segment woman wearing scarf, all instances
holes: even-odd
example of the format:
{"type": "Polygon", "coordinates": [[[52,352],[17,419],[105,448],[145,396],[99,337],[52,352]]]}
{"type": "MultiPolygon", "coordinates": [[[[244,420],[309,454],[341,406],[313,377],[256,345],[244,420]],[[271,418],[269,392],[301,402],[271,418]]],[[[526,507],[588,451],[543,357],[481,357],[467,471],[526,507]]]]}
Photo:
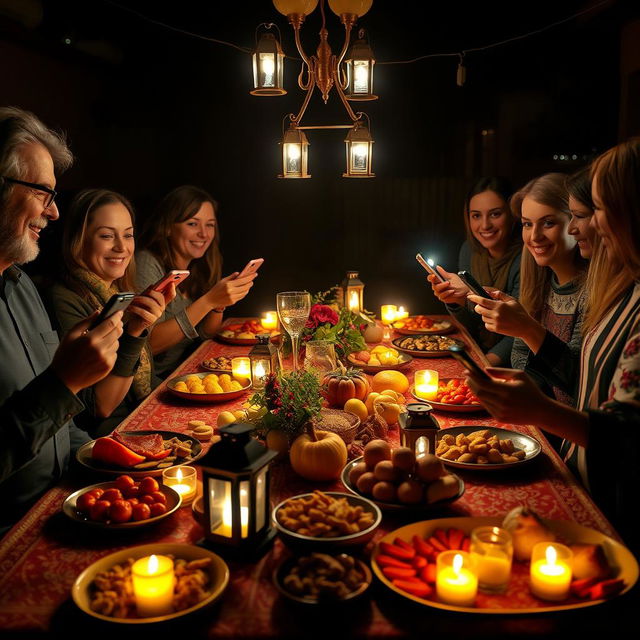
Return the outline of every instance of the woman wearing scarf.
{"type": "MultiPolygon", "coordinates": [[[[483,177],[472,186],[465,200],[464,217],[467,238],[460,250],[458,268],[470,272],[481,285],[501,290],[516,298],[519,294],[520,272],[520,260],[522,245],[519,226],[510,214],[508,202],[512,192],[510,185],[505,179],[497,177],[483,177]]],[[[486,330],[479,315],[475,313],[467,300],[468,288],[457,275],[437,267],[447,282],[439,283],[434,276],[429,276],[435,296],[446,304],[448,309],[469,331],[472,336],[487,353],[487,357],[492,364],[509,364],[514,338],[507,336],[501,336],[486,330]]]]}
{"type": "MultiPolygon", "coordinates": [[[[50,289],[50,303],[61,334],[65,333],[81,319],[102,308],[114,293],[133,290],[134,272],[134,214],[130,203],[121,195],[108,190],[89,189],[81,192],[74,199],[66,216],[63,243],[64,272],[61,280],[50,289]]],[[[125,312],[125,330],[119,341],[118,356],[112,372],[104,379],[82,393],[81,398],[87,409],[75,419],[77,424],[95,438],[110,433],[153,388],[153,360],[147,341],[148,330],[163,313],[167,302],[173,298],[175,292],[172,286],[170,291],[164,295],[154,291],[147,291],[135,298],[125,312]]]]}

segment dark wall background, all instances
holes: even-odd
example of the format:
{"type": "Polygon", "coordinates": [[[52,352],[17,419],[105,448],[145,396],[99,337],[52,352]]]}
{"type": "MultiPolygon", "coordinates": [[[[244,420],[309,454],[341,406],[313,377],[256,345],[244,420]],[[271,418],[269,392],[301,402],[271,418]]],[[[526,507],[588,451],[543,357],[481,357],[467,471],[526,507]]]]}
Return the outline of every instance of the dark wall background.
{"type": "MultiPolygon", "coordinates": [[[[250,258],[262,256],[267,259],[250,297],[234,309],[235,314],[252,314],[272,307],[276,291],[295,288],[323,290],[341,280],[346,269],[358,269],[365,284],[365,305],[374,310],[387,301],[406,305],[415,313],[441,310],[425,287],[423,274],[412,256],[420,249],[453,269],[463,233],[461,212],[465,188],[478,174],[497,173],[511,177],[516,187],[541,172],[574,170],[633,131],[639,119],[628,115],[622,128],[619,115],[638,94],[638,39],[629,38],[621,50],[621,35],[640,20],[640,4],[632,0],[611,0],[591,12],[536,36],[466,56],[467,82],[461,89],[455,85],[457,58],[433,58],[412,64],[376,65],[376,101],[357,105],[372,118],[375,180],[344,180],[344,131],[309,132],[311,180],[278,180],[282,117],[298,110],[303,97],[295,82],[300,64],[286,60],[286,96],[279,98],[250,97],[250,56],[237,50],[169,30],[140,16],[251,48],[257,23],[273,20],[281,29],[285,53],[295,55],[291,29],[269,0],[235,3],[195,1],[165,2],[86,0],[0,0],[0,104],[21,106],[38,114],[47,124],[66,130],[77,159],[74,167],[59,180],[62,205],[83,186],[106,186],[122,192],[135,202],[141,221],[149,216],[155,202],[172,187],[189,182],[205,187],[218,199],[225,272],[240,268],[250,258]]],[[[541,0],[532,5],[491,1],[447,3],[377,0],[362,21],[379,62],[478,47],[535,30],[598,3],[575,0],[560,3],[541,0]]],[[[302,124],[346,124],[346,116],[334,92],[326,107],[316,93],[302,124]]],[[[62,223],[45,242],[42,256],[29,268],[36,274],[50,273],[57,260],[62,223]]],[[[315,50],[321,20],[314,13],[302,29],[307,52],[315,50]]],[[[334,53],[342,45],[342,25],[327,8],[327,20],[334,53]]]]}

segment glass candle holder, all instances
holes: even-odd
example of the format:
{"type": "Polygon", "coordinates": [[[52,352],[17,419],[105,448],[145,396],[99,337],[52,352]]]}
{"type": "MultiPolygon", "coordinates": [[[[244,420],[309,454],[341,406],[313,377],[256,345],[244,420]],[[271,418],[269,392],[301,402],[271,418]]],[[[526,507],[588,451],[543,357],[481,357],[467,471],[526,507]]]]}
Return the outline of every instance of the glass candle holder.
{"type": "Polygon", "coordinates": [[[398,309],[396,305],[381,305],[381,319],[383,324],[387,325],[391,324],[396,320],[396,316],[398,309]]]}
{"type": "Polygon", "coordinates": [[[263,328],[268,330],[272,330],[277,328],[278,324],[278,317],[276,311],[266,311],[263,315],[260,321],[263,328]]]}
{"type": "Polygon", "coordinates": [[[175,466],[163,470],[162,477],[164,485],[171,488],[181,495],[183,505],[189,504],[195,497],[197,486],[197,475],[195,467],[185,466],[175,466]]]}
{"type": "Polygon", "coordinates": [[[474,529],[471,534],[470,552],[475,559],[480,590],[489,593],[503,593],[507,588],[511,571],[513,552],[513,543],[511,534],[507,530],[494,526],[482,526],[474,529]]]}
{"type": "Polygon", "coordinates": [[[174,564],[172,559],[166,556],[158,555],[152,555],[137,560],[132,566],[132,582],[137,611],[140,617],[152,617],[165,615],[173,612],[174,576],[174,564]]]}
{"type": "Polygon", "coordinates": [[[438,600],[443,603],[463,607],[473,607],[477,593],[478,583],[475,561],[470,553],[452,550],[439,553],[437,559],[436,589],[438,600]]]}
{"type": "Polygon", "coordinates": [[[247,380],[251,379],[251,367],[250,358],[246,357],[233,357],[231,363],[232,367],[232,371],[233,377],[247,380]]]}
{"type": "Polygon", "coordinates": [[[420,370],[415,372],[414,383],[415,381],[414,391],[415,395],[425,400],[435,400],[437,395],[439,382],[439,375],[437,371],[433,370],[420,370]]]}
{"type": "Polygon", "coordinates": [[[395,315],[395,320],[401,320],[406,318],[409,316],[409,312],[402,306],[400,306],[397,311],[395,315]]]}
{"type": "Polygon", "coordinates": [[[530,569],[530,584],[531,592],[538,598],[549,601],[562,601],[568,597],[572,575],[573,552],[566,546],[558,543],[540,542],[533,546],[530,569]]]}

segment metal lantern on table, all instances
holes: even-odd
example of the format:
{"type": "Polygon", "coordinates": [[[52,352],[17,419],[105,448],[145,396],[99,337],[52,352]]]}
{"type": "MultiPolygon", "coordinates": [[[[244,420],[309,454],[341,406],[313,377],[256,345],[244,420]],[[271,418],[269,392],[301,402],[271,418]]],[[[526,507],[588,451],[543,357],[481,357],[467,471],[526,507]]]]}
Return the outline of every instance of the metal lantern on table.
{"type": "Polygon", "coordinates": [[[401,446],[407,447],[414,451],[417,457],[428,453],[435,454],[436,446],[436,436],[440,426],[436,418],[431,415],[432,407],[429,403],[410,403],[406,405],[407,413],[401,414],[399,418],[400,432],[400,442],[401,446]]]}
{"type": "Polygon", "coordinates": [[[251,436],[254,426],[245,424],[233,424],[220,429],[221,438],[198,463],[202,467],[205,540],[228,549],[253,553],[272,541],[276,531],[271,527],[269,489],[270,483],[269,463],[277,456],[277,452],[268,449],[251,436]]]}
{"type": "Polygon", "coordinates": [[[257,334],[256,338],[258,342],[254,345],[249,353],[249,357],[251,370],[252,385],[254,389],[260,389],[264,388],[267,376],[271,373],[277,371],[277,353],[269,348],[270,334],[257,334]]]}
{"type": "Polygon", "coordinates": [[[345,307],[356,314],[362,312],[364,308],[363,301],[363,297],[364,283],[359,279],[357,271],[348,271],[345,278],[342,282],[340,286],[343,298],[342,302],[345,307]]]}

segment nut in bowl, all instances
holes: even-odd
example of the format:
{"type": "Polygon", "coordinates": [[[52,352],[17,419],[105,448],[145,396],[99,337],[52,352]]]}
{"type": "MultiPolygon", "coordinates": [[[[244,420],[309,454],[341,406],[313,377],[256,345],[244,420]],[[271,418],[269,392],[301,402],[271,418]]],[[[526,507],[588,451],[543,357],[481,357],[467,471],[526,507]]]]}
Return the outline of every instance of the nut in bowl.
{"type": "Polygon", "coordinates": [[[322,492],[317,490],[312,493],[303,494],[284,500],[273,509],[273,520],[280,535],[285,543],[296,548],[306,548],[316,551],[322,551],[336,547],[366,544],[373,536],[382,519],[381,511],[375,504],[363,497],[337,492],[322,492]]]}
{"type": "Polygon", "coordinates": [[[181,398],[199,402],[214,403],[225,402],[239,397],[251,388],[251,381],[245,378],[237,378],[227,371],[220,370],[212,373],[194,373],[173,378],[167,382],[167,387],[171,393],[181,398]]]}

